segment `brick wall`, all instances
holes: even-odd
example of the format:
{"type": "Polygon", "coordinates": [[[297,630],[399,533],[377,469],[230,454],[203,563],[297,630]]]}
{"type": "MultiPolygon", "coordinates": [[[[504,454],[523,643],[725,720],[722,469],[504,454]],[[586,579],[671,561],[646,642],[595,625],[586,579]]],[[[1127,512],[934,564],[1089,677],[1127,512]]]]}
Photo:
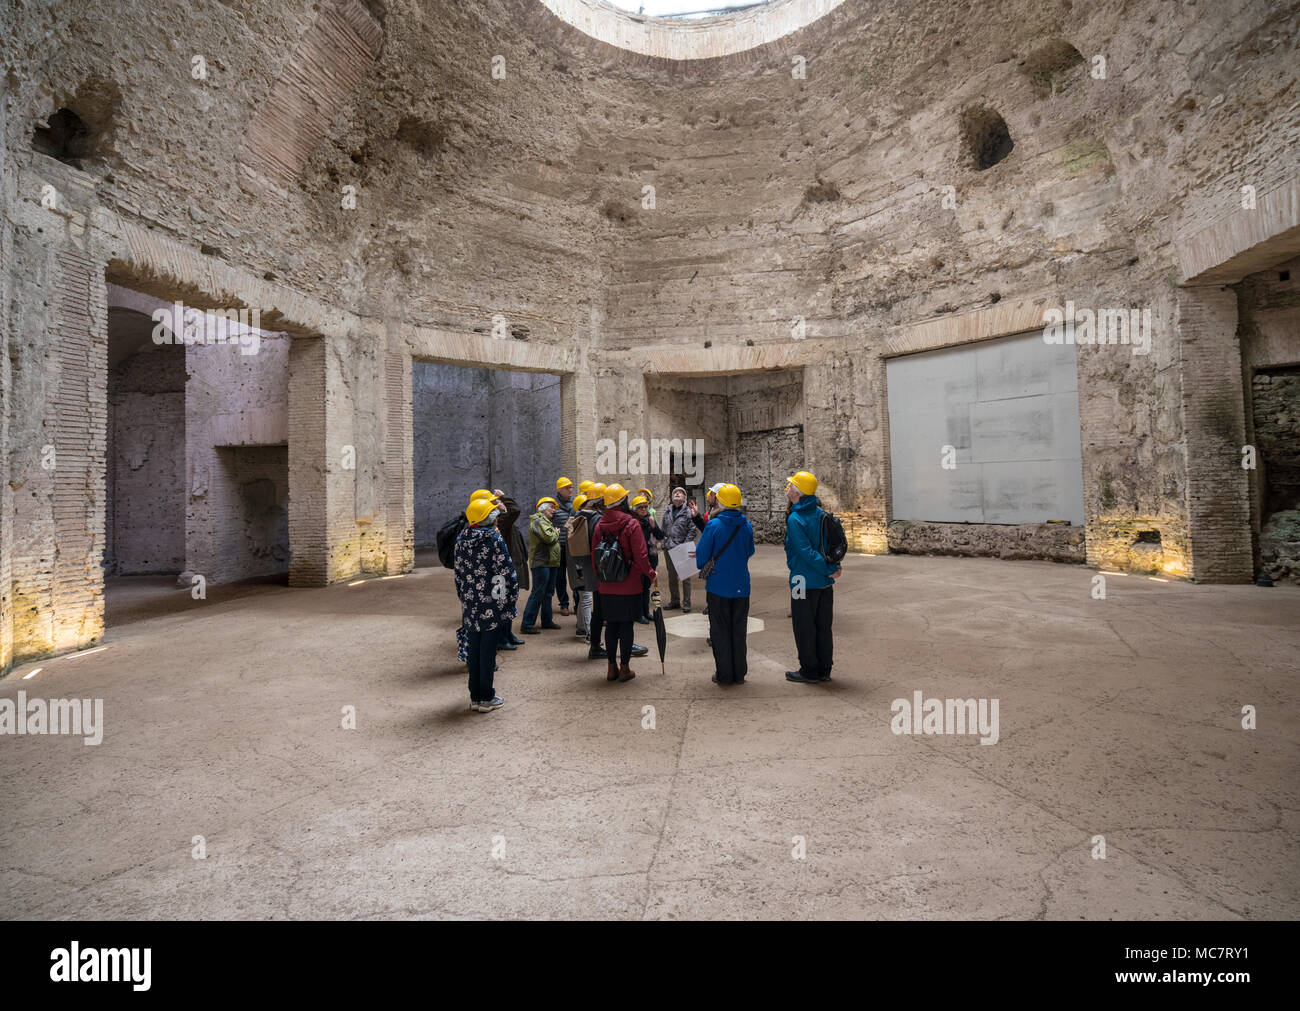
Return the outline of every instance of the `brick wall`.
{"type": "Polygon", "coordinates": [[[1177,325],[1182,360],[1181,401],[1187,460],[1187,521],[1191,577],[1199,581],[1249,582],[1253,577],[1248,478],[1241,464],[1245,435],[1245,413],[1237,322],[1237,294],[1229,288],[1196,287],[1176,291],[1177,325]]]}

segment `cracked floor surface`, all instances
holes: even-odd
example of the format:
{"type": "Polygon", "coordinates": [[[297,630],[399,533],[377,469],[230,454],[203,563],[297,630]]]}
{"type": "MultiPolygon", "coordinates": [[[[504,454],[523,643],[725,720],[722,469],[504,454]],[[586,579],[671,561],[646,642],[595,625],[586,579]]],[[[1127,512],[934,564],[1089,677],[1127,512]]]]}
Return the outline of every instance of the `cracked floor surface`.
{"type": "Polygon", "coordinates": [[[667,675],[659,674],[651,629],[637,626],[652,652],[629,685],[610,684],[573,635],[573,617],[502,657],[497,686],[507,705],[491,715],[469,712],[465,672],[454,656],[458,612],[449,570],[422,567],[406,577],[312,590],[263,584],[214,594],[199,606],[163,580],[116,583],[103,653],[24,664],[0,682],[0,699],[103,697],[105,732],[97,748],[72,737],[0,736],[0,915],[12,918],[382,918],[386,917],[657,918],[1294,918],[1300,915],[1300,587],[1196,586],[1112,575],[1105,600],[1092,600],[1092,570],[1048,563],[894,556],[848,558],[836,596],[834,681],[813,687],[783,680],[794,659],[780,548],[759,546],[750,611],[766,628],[750,637],[748,683],[720,689],[703,639],[669,637],[667,675]],[[894,735],[890,703],[920,690],[928,698],[998,698],[1000,741],[983,747],[976,737],[894,735]],[[1255,705],[1259,729],[1242,730],[1242,706],[1255,705]],[[343,706],[356,707],[356,730],[341,729],[343,706]],[[204,837],[206,859],[192,857],[196,836],[204,837]],[[654,706],[654,729],[643,729],[644,707],[654,706]]]}

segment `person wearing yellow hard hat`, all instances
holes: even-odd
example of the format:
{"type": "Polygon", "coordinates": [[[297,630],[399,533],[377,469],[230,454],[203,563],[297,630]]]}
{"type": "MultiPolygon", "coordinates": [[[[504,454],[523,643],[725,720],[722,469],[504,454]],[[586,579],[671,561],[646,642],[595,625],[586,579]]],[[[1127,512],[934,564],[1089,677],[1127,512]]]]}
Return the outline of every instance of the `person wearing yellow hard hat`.
{"type": "Polygon", "coordinates": [[[650,489],[646,488],[641,488],[636,491],[638,495],[644,497],[647,501],[647,514],[653,522],[657,523],[658,519],[658,513],[654,506],[654,496],[650,489]]]}
{"type": "Polygon", "coordinates": [[[594,564],[605,626],[608,681],[628,682],[636,676],[629,666],[633,653],[633,632],[641,604],[641,576],[654,583],[658,576],[649,563],[645,539],[640,527],[628,504],[628,492],[622,485],[616,483],[606,486],[604,494],[605,511],[595,529],[593,543],[594,564]]]}
{"type": "Polygon", "coordinates": [[[832,564],[822,555],[823,533],[823,511],[817,498],[818,482],[812,472],[800,471],[787,478],[786,496],[791,508],[786,521],[785,547],[791,593],[791,611],[793,631],[799,662],[799,670],[786,672],[787,680],[797,683],[818,683],[830,680],[833,661],[833,582],[841,573],[839,563],[832,564]]]}
{"type": "MultiPolygon", "coordinates": [[[[498,489],[491,492],[502,513],[497,522],[498,529],[506,543],[517,571],[521,591],[529,591],[531,586],[531,574],[528,565],[528,546],[517,524],[522,512],[518,504],[512,497],[498,489]]],[[[502,623],[499,649],[514,651],[525,642],[513,633],[510,620],[502,623]]]]}
{"type": "MultiPolygon", "coordinates": [[[[663,531],[654,520],[650,513],[649,502],[642,488],[641,493],[631,498],[631,507],[645,538],[648,560],[651,567],[657,571],[658,559],[656,544],[662,540],[664,535],[663,531]]],[[[650,581],[643,577],[642,584],[641,612],[635,620],[642,624],[649,624],[651,619],[650,612],[650,581]]]]}
{"type": "Polygon", "coordinates": [[[551,521],[557,507],[556,499],[545,496],[537,501],[537,511],[530,517],[529,535],[532,588],[521,619],[521,634],[539,634],[540,629],[559,629],[560,625],[553,620],[552,601],[560,555],[559,535],[551,521]],[[541,620],[540,628],[536,624],[540,610],[541,620]]]}
{"type": "Polygon", "coordinates": [[[555,594],[560,607],[560,616],[570,616],[570,598],[567,577],[568,556],[567,547],[567,524],[573,513],[572,501],[573,483],[569,478],[562,476],[556,480],[556,507],[552,520],[560,539],[560,560],[556,578],[555,594]]]}
{"type": "Polygon", "coordinates": [[[718,486],[715,494],[716,508],[695,548],[695,559],[705,583],[710,632],[709,639],[713,652],[715,666],[714,683],[721,685],[743,684],[747,673],[747,627],[751,586],[747,560],[755,553],[753,526],[741,511],[742,495],[738,486],[729,483],[718,486]]]}
{"type": "Polygon", "coordinates": [[[582,480],[579,485],[579,492],[585,495],[589,493],[590,489],[595,482],[588,480],[582,480]]]}
{"type": "Polygon", "coordinates": [[[575,635],[590,642],[588,659],[599,659],[605,656],[600,640],[603,625],[598,594],[592,567],[592,538],[601,514],[598,507],[603,504],[603,499],[595,497],[597,492],[603,496],[604,486],[586,482],[589,494],[581,494],[574,498],[575,513],[570,522],[569,559],[570,578],[575,591],[574,606],[576,617],[575,635]]]}
{"type": "Polygon", "coordinates": [[[517,614],[518,578],[506,544],[496,526],[501,510],[492,497],[481,497],[472,499],[465,512],[466,525],[457,536],[454,549],[454,582],[462,607],[462,626],[457,632],[458,654],[468,663],[470,708],[478,712],[491,712],[505,704],[493,686],[500,626],[517,614]]]}

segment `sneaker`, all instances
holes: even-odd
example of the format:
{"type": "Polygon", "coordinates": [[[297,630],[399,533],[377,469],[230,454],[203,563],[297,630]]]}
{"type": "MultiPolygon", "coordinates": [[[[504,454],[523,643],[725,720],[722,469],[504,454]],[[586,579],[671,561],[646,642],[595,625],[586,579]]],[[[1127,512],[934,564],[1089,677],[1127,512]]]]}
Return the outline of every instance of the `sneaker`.
{"type": "Polygon", "coordinates": [[[504,700],[497,695],[493,699],[486,701],[480,701],[475,708],[479,712],[490,712],[496,709],[501,708],[504,704],[504,700]]]}
{"type": "Polygon", "coordinates": [[[521,626],[520,630],[522,634],[539,634],[540,630],[535,627],[525,626],[521,626]]]}
{"type": "Polygon", "coordinates": [[[632,647],[632,656],[637,657],[648,655],[648,647],[634,643],[632,647]]]}
{"type": "Polygon", "coordinates": [[[604,648],[598,646],[594,646],[589,650],[588,659],[592,660],[599,659],[607,659],[607,654],[604,648]]]}
{"type": "Polygon", "coordinates": [[[788,671],[784,674],[787,680],[796,683],[804,683],[811,684],[818,683],[820,679],[816,677],[810,678],[804,676],[798,671],[788,671]]]}
{"type": "Polygon", "coordinates": [[[691,609],[689,605],[686,605],[681,608],[683,614],[687,614],[691,613],[691,609]]]}
{"type": "Polygon", "coordinates": [[[567,606],[563,606],[560,610],[560,616],[570,616],[570,610],[567,606]]]}
{"type": "Polygon", "coordinates": [[[561,629],[561,625],[552,621],[553,622],[543,623],[541,627],[543,629],[552,630],[556,630],[561,629]]]}
{"type": "Polygon", "coordinates": [[[586,640],[588,638],[588,634],[587,630],[583,629],[576,629],[575,632],[575,637],[586,640]]]}
{"type": "Polygon", "coordinates": [[[663,611],[667,611],[680,609],[680,602],[674,601],[663,607],[663,611]]]}

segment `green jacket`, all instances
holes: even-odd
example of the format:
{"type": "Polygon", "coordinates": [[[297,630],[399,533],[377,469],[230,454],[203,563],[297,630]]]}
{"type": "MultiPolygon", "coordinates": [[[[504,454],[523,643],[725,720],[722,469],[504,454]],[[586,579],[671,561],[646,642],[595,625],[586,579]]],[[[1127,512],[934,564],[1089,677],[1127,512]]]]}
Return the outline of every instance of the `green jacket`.
{"type": "Polygon", "coordinates": [[[529,561],[530,567],[559,567],[561,554],[558,531],[542,512],[538,511],[530,517],[529,530],[529,544],[530,548],[529,561]]]}

